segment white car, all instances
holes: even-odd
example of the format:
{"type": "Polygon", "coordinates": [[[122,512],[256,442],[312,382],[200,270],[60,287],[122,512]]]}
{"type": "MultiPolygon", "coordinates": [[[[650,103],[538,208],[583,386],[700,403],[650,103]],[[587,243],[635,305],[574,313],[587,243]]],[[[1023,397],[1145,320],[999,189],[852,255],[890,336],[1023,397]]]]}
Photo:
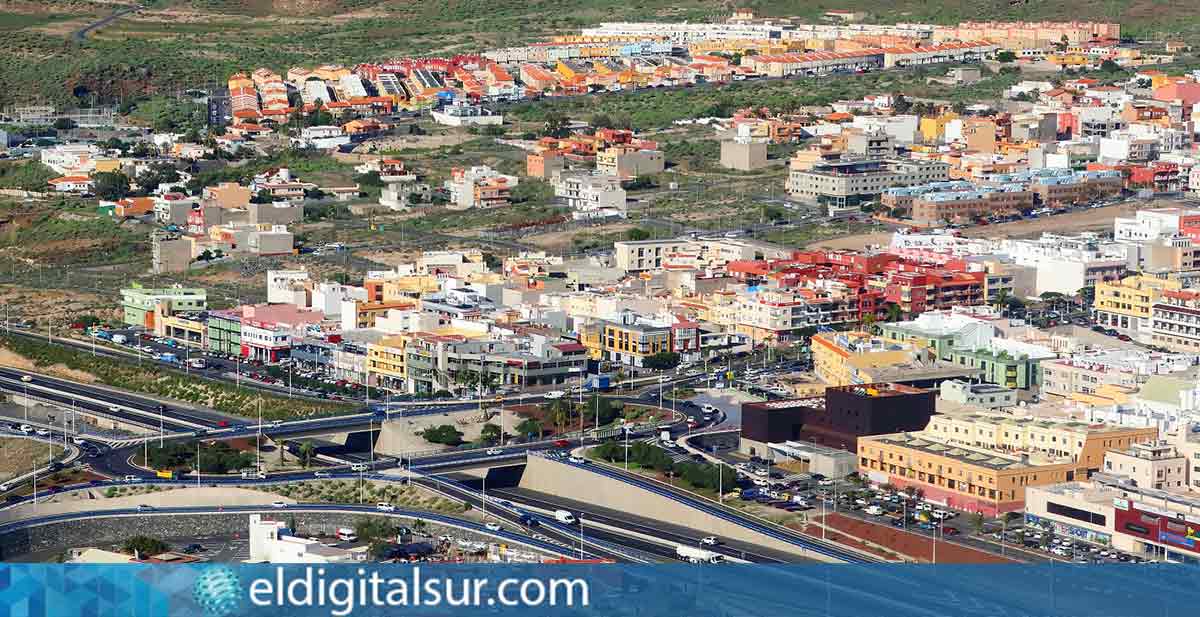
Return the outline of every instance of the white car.
{"type": "Polygon", "coordinates": [[[363,472],[368,470],[368,466],[366,464],[359,463],[352,465],[351,470],[358,472],[363,472]]]}
{"type": "Polygon", "coordinates": [[[377,503],[376,510],[384,512],[395,512],[396,508],[393,504],[388,503],[384,502],[379,502],[381,503],[377,503]]]}
{"type": "Polygon", "coordinates": [[[504,452],[500,449],[496,448],[492,448],[487,450],[486,450],[485,454],[489,456],[495,456],[500,455],[504,452]]]}
{"type": "Polygon", "coordinates": [[[33,381],[33,380],[32,376],[28,375],[22,375],[21,380],[22,382],[29,383],[33,381]]]}
{"type": "Polygon", "coordinates": [[[582,464],[586,463],[586,460],[580,457],[574,456],[570,456],[568,459],[569,462],[576,464],[582,464]]]}
{"type": "Polygon", "coordinates": [[[141,481],[140,477],[133,475],[126,475],[124,478],[124,482],[129,483],[137,483],[141,481]]]}
{"type": "Polygon", "coordinates": [[[18,429],[23,433],[28,434],[32,433],[34,429],[30,425],[22,424],[18,429]]]}
{"type": "Polygon", "coordinates": [[[45,437],[50,435],[50,431],[46,429],[42,428],[38,428],[35,432],[37,435],[45,437]]]}
{"type": "Polygon", "coordinates": [[[270,504],[274,508],[285,508],[287,507],[287,503],[283,501],[275,501],[270,504]]]}
{"type": "Polygon", "coordinates": [[[71,440],[73,444],[79,445],[83,445],[86,443],[84,439],[78,436],[74,436],[71,440]]]}
{"type": "Polygon", "coordinates": [[[498,523],[492,522],[485,523],[485,527],[488,531],[497,532],[501,531],[502,527],[498,523]]]}
{"type": "Polygon", "coordinates": [[[329,472],[321,471],[317,471],[315,472],[314,473],[314,477],[319,478],[327,478],[332,476],[329,472]]]}
{"type": "Polygon", "coordinates": [[[671,377],[667,375],[664,375],[659,377],[659,383],[667,383],[671,381],[671,377]]]}
{"type": "Polygon", "coordinates": [[[702,538],[701,543],[705,545],[712,546],[718,546],[721,542],[717,537],[713,536],[709,536],[702,538]]]}
{"type": "Polygon", "coordinates": [[[137,506],[137,512],[147,512],[155,510],[152,506],[145,504],[141,504],[137,506]]]}
{"type": "Polygon", "coordinates": [[[566,392],[559,390],[553,390],[545,393],[544,398],[551,400],[555,400],[563,398],[566,394],[566,392]]]}

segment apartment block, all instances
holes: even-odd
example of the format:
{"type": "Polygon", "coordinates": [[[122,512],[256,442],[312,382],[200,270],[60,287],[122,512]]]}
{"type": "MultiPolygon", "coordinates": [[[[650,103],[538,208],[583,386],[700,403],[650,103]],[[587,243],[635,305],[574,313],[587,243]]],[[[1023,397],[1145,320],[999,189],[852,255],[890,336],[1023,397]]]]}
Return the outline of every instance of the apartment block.
{"type": "Polygon", "coordinates": [[[443,183],[449,194],[449,208],[458,210],[473,208],[492,208],[510,205],[511,191],[518,185],[519,179],[514,176],[501,174],[487,166],[474,166],[467,168],[452,168],[451,177],[443,183]]]}
{"type": "Polygon", "coordinates": [[[938,161],[920,161],[900,159],[869,159],[865,160],[842,160],[817,163],[807,170],[792,168],[789,174],[787,190],[793,197],[823,205],[851,206],[875,199],[887,188],[914,185],[949,180],[949,164],[938,161]]]}

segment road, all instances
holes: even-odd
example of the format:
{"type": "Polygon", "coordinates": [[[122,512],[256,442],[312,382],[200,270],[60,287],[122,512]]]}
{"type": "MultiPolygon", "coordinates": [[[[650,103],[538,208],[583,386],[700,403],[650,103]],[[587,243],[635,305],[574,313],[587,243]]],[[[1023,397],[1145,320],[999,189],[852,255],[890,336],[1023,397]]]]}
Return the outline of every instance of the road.
{"type": "Polygon", "coordinates": [[[103,27],[128,14],[139,10],[143,7],[137,6],[129,6],[116,9],[113,13],[95,22],[91,23],[72,33],[72,39],[76,42],[83,43],[86,39],[87,35],[91,32],[103,27]]]}

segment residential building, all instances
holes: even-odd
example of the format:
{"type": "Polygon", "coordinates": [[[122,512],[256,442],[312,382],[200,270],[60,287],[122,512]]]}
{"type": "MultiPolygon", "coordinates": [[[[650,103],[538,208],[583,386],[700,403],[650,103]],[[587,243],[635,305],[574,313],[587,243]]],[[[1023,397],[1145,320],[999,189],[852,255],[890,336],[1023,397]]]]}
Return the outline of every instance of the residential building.
{"type": "Polygon", "coordinates": [[[1164,441],[1155,442],[1131,444],[1128,449],[1118,450],[1111,450],[1106,453],[1103,468],[1105,473],[1125,476],[1133,486],[1160,490],[1177,491],[1188,490],[1189,462],[1172,443],[1164,441]]]}
{"type": "Polygon", "coordinates": [[[624,241],[613,242],[615,268],[626,273],[638,272],[661,269],[665,258],[675,253],[690,250],[694,247],[693,240],[686,238],[675,238],[659,240],[624,241]]]}
{"type": "Polygon", "coordinates": [[[855,385],[888,381],[931,386],[947,379],[977,377],[981,371],[974,367],[961,367],[937,360],[931,349],[905,343],[890,342],[864,332],[819,332],[811,337],[811,350],[815,375],[824,382],[833,386],[855,385]]]}
{"type": "Polygon", "coordinates": [[[250,561],[256,563],[290,564],[333,563],[344,563],[362,560],[347,549],[326,546],[317,540],[298,537],[288,528],[284,522],[265,519],[259,514],[251,514],[249,518],[249,532],[248,537],[250,561]]]}
{"type": "Polygon", "coordinates": [[[555,196],[561,199],[573,212],[575,219],[601,218],[615,216],[624,217],[626,209],[626,191],[621,186],[620,179],[614,176],[584,172],[559,172],[553,182],[555,196]]]}
{"type": "Polygon", "coordinates": [[[867,159],[830,161],[813,164],[811,169],[804,170],[793,167],[789,174],[787,190],[794,197],[824,205],[850,206],[877,199],[886,188],[913,185],[949,180],[949,164],[938,161],[922,161],[899,159],[867,159]]]}
{"type": "Polygon", "coordinates": [[[1039,368],[1041,362],[1056,357],[1054,352],[1041,346],[1002,339],[992,339],[987,345],[956,347],[950,351],[949,362],[960,367],[978,369],[981,373],[980,378],[985,382],[1011,388],[1024,389],[1032,388],[1040,383],[1041,375],[1039,368]]]}
{"type": "Polygon", "coordinates": [[[596,158],[596,170],[600,173],[624,179],[630,179],[642,176],[662,173],[665,168],[665,159],[662,151],[655,149],[641,146],[635,143],[627,145],[614,145],[597,153],[596,158]]]}
{"type": "Polygon", "coordinates": [[[949,380],[941,382],[939,394],[941,399],[963,406],[976,407],[991,410],[1015,407],[1017,403],[1017,393],[1015,389],[991,384],[982,383],[978,384],[959,380],[949,380]]]}
{"type": "Polygon", "coordinates": [[[467,168],[452,168],[450,179],[443,184],[449,193],[449,209],[487,208],[503,207],[510,204],[511,192],[519,183],[518,177],[501,174],[487,166],[474,166],[467,168]]]}
{"type": "Polygon", "coordinates": [[[1200,292],[1189,290],[1163,291],[1161,301],[1152,305],[1151,338],[1152,344],[1177,352],[1190,353],[1200,353],[1200,292]]]}
{"type": "Polygon", "coordinates": [[[720,163],[722,167],[742,171],[753,171],[768,166],[768,150],[766,141],[746,138],[739,138],[732,140],[722,140],[720,148],[720,163]]]}
{"type": "Polygon", "coordinates": [[[503,124],[503,116],[481,106],[469,104],[462,100],[455,100],[452,104],[432,111],[431,115],[435,122],[450,126],[480,126],[485,125],[498,126],[503,124]]]}
{"type": "Polygon", "coordinates": [[[925,430],[858,438],[859,472],[873,483],[920,488],[926,501],[954,508],[993,516],[1024,509],[1027,488],[1084,479],[1100,471],[1106,450],[1157,440],[1156,428],[1135,428],[1019,418],[1003,415],[968,414],[964,415],[934,415],[925,430]]]}
{"type": "Polygon", "coordinates": [[[1097,324],[1113,328],[1136,339],[1149,341],[1153,335],[1151,327],[1153,307],[1162,301],[1163,291],[1179,291],[1183,285],[1178,279],[1153,277],[1144,275],[1134,275],[1123,278],[1118,281],[1103,281],[1096,284],[1093,305],[1094,318],[1097,324]]]}
{"type": "Polygon", "coordinates": [[[1154,375],[1163,375],[1184,371],[1197,364],[1200,357],[1194,353],[1167,353],[1153,352],[1141,349],[1105,350],[1077,354],[1059,359],[1048,359],[1041,362],[1041,385],[1043,394],[1070,396],[1077,394],[1094,394],[1103,386],[1115,386],[1132,392],[1154,375]]]}

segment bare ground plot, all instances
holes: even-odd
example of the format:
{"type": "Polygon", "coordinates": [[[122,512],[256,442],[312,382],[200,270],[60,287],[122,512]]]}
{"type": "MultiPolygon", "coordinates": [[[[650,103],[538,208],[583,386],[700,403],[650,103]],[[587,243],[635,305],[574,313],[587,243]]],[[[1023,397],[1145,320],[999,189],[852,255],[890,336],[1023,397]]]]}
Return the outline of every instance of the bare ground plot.
{"type": "MultiPolygon", "coordinates": [[[[0,481],[8,479],[31,471],[37,466],[44,466],[50,458],[49,446],[45,443],[33,439],[15,438],[0,438],[0,481]]],[[[54,450],[55,455],[61,454],[63,447],[55,445],[54,450]]]]}
{"type": "Polygon", "coordinates": [[[636,226],[632,223],[619,223],[615,224],[590,227],[583,230],[565,230],[532,235],[524,237],[521,241],[548,251],[558,251],[572,248],[577,237],[584,238],[608,234],[623,233],[636,226]]]}

